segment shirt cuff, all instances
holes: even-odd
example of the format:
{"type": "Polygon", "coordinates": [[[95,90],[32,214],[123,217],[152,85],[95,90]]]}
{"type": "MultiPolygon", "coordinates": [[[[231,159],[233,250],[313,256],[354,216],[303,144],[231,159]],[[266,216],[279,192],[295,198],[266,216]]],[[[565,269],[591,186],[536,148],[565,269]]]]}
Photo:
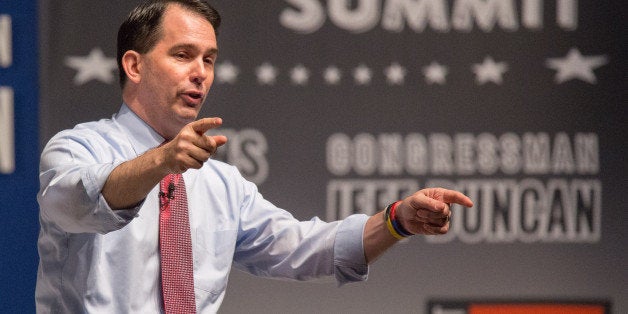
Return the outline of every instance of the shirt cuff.
{"type": "Polygon", "coordinates": [[[356,214],[348,217],[342,221],[339,227],[334,244],[334,272],[337,282],[341,285],[352,282],[367,280],[369,268],[365,258],[363,242],[363,234],[368,216],[360,214],[356,214]]]}
{"type": "Polygon", "coordinates": [[[84,187],[89,199],[94,200],[96,204],[92,214],[94,219],[94,227],[98,233],[103,234],[120,229],[128,224],[132,219],[136,217],[143,202],[143,201],[132,208],[121,210],[113,210],[109,205],[101,193],[105,183],[111,172],[118,164],[113,163],[109,164],[101,164],[89,167],[82,173],[82,180],[84,187]]]}

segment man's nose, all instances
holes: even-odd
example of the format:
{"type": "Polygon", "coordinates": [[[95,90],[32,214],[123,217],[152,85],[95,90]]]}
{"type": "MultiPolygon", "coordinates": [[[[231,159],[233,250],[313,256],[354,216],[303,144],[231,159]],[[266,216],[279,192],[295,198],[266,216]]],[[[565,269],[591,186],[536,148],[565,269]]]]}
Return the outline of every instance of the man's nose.
{"type": "Polygon", "coordinates": [[[190,77],[191,81],[192,81],[197,84],[201,84],[202,83],[207,79],[208,75],[208,71],[207,66],[202,58],[193,62],[190,77]]]}

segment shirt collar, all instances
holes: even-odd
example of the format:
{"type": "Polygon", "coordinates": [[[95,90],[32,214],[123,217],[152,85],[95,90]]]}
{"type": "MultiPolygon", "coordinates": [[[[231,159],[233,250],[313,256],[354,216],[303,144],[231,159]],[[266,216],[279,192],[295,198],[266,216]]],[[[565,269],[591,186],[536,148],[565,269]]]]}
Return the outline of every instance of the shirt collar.
{"type": "Polygon", "coordinates": [[[135,152],[139,156],[148,150],[158,146],[166,140],[161,136],[151,127],[131,110],[127,105],[123,103],[118,113],[113,118],[118,125],[124,130],[135,152]]]}

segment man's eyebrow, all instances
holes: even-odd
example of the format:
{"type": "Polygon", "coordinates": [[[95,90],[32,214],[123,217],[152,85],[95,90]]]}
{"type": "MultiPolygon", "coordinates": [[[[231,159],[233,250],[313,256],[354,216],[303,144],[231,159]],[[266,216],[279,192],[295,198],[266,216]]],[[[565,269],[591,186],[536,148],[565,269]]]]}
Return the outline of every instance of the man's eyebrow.
{"type": "MultiPolygon", "coordinates": [[[[182,43],[184,44],[179,44],[174,46],[170,49],[168,50],[173,52],[181,49],[188,50],[192,50],[199,51],[198,46],[192,44],[188,44],[182,43]]],[[[204,52],[210,55],[217,55],[218,53],[218,48],[211,48],[204,52]]]]}
{"type": "Polygon", "coordinates": [[[212,48],[208,50],[207,53],[214,56],[218,54],[218,48],[212,48]]]}

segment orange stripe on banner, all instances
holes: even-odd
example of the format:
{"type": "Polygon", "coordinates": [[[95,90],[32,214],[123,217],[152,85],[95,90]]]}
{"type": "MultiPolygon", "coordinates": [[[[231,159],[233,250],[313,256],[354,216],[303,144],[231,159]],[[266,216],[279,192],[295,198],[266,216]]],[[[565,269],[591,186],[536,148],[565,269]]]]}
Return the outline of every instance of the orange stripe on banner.
{"type": "Polygon", "coordinates": [[[502,314],[506,313],[511,314],[605,314],[605,307],[600,305],[566,304],[470,304],[468,312],[470,314],[502,314]]]}

